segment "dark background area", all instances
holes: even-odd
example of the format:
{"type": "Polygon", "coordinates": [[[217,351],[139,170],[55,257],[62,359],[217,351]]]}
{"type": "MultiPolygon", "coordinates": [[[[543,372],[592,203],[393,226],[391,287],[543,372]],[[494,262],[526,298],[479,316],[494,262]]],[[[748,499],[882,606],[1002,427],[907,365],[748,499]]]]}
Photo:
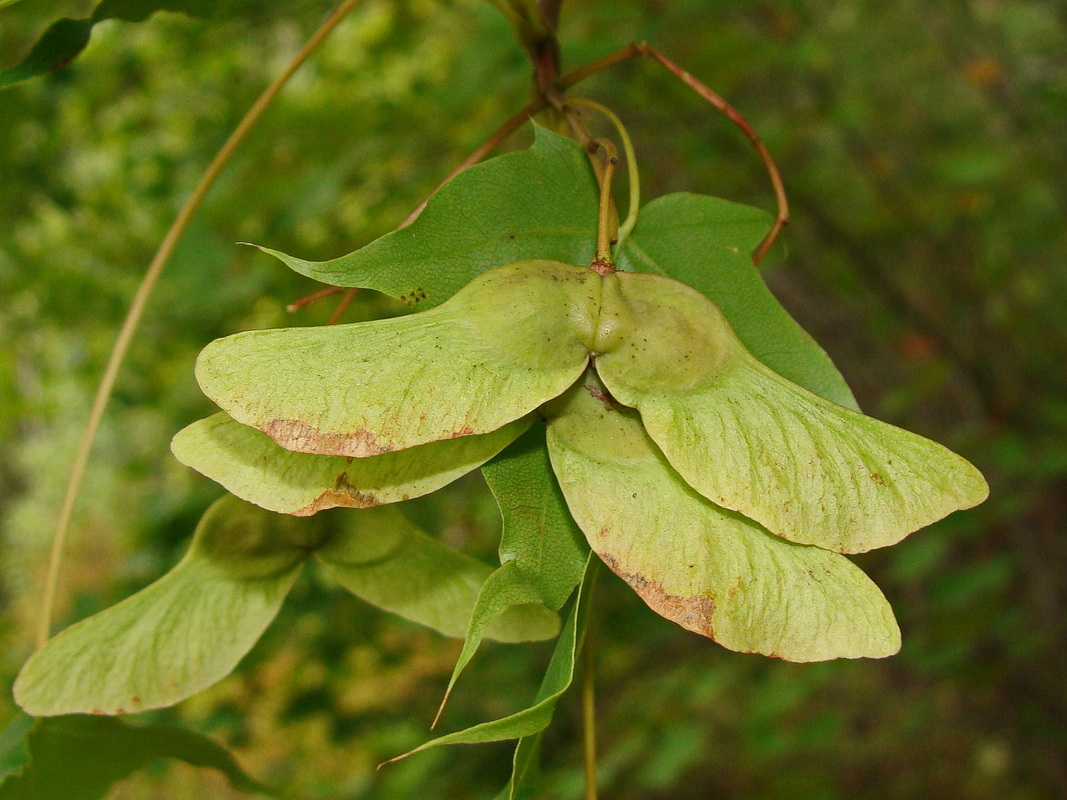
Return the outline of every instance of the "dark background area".
{"type": "MultiPolygon", "coordinates": [[[[659,618],[612,578],[596,600],[602,795],[611,798],[907,799],[928,797],[1021,800],[1067,797],[1067,312],[1067,14],[1057,2],[958,1],[634,2],[574,0],[563,7],[564,69],[645,38],[733,102],[761,134],[782,170],[794,218],[764,274],[781,301],[831,354],[868,413],[945,443],[982,468],[991,486],[990,500],[858,561],[885,590],[905,632],[902,653],[888,660],[796,665],[730,653],[659,618]]],[[[313,260],[341,255],[392,229],[446,173],[528,98],[530,67],[501,15],[485,2],[396,3],[368,0],[293,80],[215,187],[164,277],[119,380],[76,514],[61,600],[64,624],[110,605],[158,576],[180,555],[200,513],[220,490],[171,459],[168,440],[181,426],[211,411],[192,378],[195,355],[212,338],[244,328],[324,322],[331,300],[289,316],[283,307],[317,287],[237,241],[254,241],[313,260]]],[[[157,244],[214,153],[252,101],[323,18],[328,2],[236,2],[232,15],[209,22],[163,13],[142,24],[101,23],[86,53],[66,69],[0,93],[0,639],[0,667],[8,684],[30,651],[46,551],[78,437],[121,318],[157,244]]],[[[375,773],[376,763],[423,741],[459,645],[363,606],[309,575],[237,674],[165,715],[227,741],[255,775],[289,784],[300,798],[488,798],[508,779],[508,745],[433,751],[375,773]]],[[[652,62],[632,62],[588,82],[578,91],[611,106],[626,121],[637,147],[645,198],[688,189],[772,209],[774,201],[757,158],[738,132],[652,62]]],[[[459,685],[444,723],[450,730],[506,712],[535,691],[549,648],[488,645],[459,685]]],[[[498,525],[485,485],[473,477],[429,503],[440,536],[491,559],[498,525]]],[[[567,697],[545,742],[550,797],[580,798],[580,708],[567,697]]],[[[212,773],[163,765],[115,787],[113,798],[239,797],[212,773]]],[[[12,63],[52,18],[87,5],[25,1],[0,12],[0,67],[12,63]]],[[[346,318],[371,317],[382,303],[366,292],[346,318]]],[[[0,700],[0,726],[18,714],[6,693],[0,700]]]]}

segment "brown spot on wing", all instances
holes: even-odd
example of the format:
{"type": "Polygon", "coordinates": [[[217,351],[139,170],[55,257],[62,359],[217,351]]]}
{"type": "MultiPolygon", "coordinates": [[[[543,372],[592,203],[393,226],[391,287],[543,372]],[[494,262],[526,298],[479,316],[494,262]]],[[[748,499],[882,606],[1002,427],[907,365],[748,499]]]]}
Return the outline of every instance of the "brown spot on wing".
{"type": "Polygon", "coordinates": [[[695,633],[714,639],[714,631],[711,621],[715,608],[715,602],[708,596],[699,596],[685,597],[666,593],[659,582],[651,580],[641,575],[623,571],[610,553],[600,552],[598,554],[608,567],[631,586],[653,611],[695,633]]]}
{"type": "Polygon", "coordinates": [[[331,489],[326,489],[314,500],[309,504],[297,510],[290,512],[292,516],[310,516],[324,509],[339,507],[346,508],[368,508],[382,504],[380,500],[373,495],[362,493],[353,489],[342,491],[331,489]]]}
{"type": "Polygon", "coordinates": [[[592,385],[585,385],[584,388],[589,394],[601,402],[609,412],[614,410],[613,399],[608,393],[596,386],[592,385]]]}
{"type": "Polygon", "coordinates": [[[349,482],[347,470],[338,475],[333,489],[326,489],[311,503],[291,513],[295,516],[310,516],[323,509],[336,507],[357,508],[369,508],[382,503],[377,496],[362,492],[349,482]]]}
{"type": "Polygon", "coordinates": [[[349,433],[324,433],[300,420],[275,419],[265,423],[260,429],[285,449],[296,452],[338,456],[365,457],[379,455],[394,450],[392,446],[377,443],[374,433],[365,429],[358,429],[349,433]]]}

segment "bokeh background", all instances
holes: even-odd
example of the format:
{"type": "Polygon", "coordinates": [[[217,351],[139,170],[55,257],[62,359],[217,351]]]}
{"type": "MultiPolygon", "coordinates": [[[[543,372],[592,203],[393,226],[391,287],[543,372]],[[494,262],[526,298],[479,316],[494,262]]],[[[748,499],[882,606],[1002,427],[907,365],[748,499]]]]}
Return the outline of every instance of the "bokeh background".
{"type": "MultiPolygon", "coordinates": [[[[867,412],[945,443],[978,464],[993,487],[989,502],[922,531],[894,548],[857,558],[889,595],[905,632],[902,652],[891,660],[795,665],[730,653],[655,616],[622,583],[606,578],[596,602],[602,795],[617,800],[1039,799],[1067,797],[1067,232],[1067,12],[1063,3],[1028,0],[779,0],[775,2],[569,0],[560,27],[566,68],[646,38],[732,101],[760,132],[781,167],[794,209],[786,247],[767,264],[766,279],[782,301],[834,357],[867,412]]],[[[163,278],[118,383],[75,517],[59,612],[65,624],[108,606],[157,577],[179,558],[198,516],[220,489],[174,462],[167,448],[173,432],[210,411],[191,374],[195,354],[211,339],[243,328],[324,322],[331,301],[288,315],[284,306],[317,287],[237,241],[255,241],[314,260],[343,254],[390,230],[460,159],[528,98],[529,66],[502,16],[485,1],[368,0],[293,80],[215,187],[163,278]]],[[[29,652],[48,545],[75,446],[120,320],[156,245],[214,153],[252,101],[331,8],[321,0],[245,0],[218,20],[159,14],[143,24],[98,24],[88,51],[68,68],[0,93],[0,667],[6,688],[29,652]]],[[[511,771],[508,745],[435,750],[375,773],[373,765],[422,741],[460,645],[371,609],[309,574],[239,672],[204,694],[156,717],[195,727],[231,745],[249,771],[310,800],[490,798],[511,771]]],[[[671,191],[699,191],[770,208],[774,202],[759,163],[741,135],[652,63],[633,62],[588,82],[580,92],[613,106],[635,136],[646,199],[671,191]]],[[[535,690],[549,647],[487,645],[459,685],[444,723],[449,730],[506,712],[535,690]]],[[[499,524],[485,485],[474,477],[418,509],[440,537],[491,560],[499,524]]],[[[240,798],[217,774],[163,763],[116,786],[114,799],[240,798]]],[[[581,797],[579,705],[567,697],[545,742],[549,798],[581,797]]],[[[92,6],[80,1],[27,0],[0,12],[0,67],[14,62],[51,19],[92,6]]],[[[9,743],[23,724],[6,691],[0,697],[0,743],[9,743]]],[[[382,301],[366,293],[347,314],[351,321],[383,312],[382,301]]]]}

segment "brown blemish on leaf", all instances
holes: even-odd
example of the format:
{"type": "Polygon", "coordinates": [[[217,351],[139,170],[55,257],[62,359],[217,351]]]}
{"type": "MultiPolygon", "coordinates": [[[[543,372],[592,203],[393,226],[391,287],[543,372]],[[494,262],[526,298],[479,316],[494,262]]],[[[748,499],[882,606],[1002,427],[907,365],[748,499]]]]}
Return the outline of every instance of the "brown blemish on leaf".
{"type": "Polygon", "coordinates": [[[324,433],[300,420],[275,419],[265,423],[260,429],[285,449],[297,452],[361,458],[383,454],[394,450],[391,446],[378,443],[374,434],[364,429],[358,429],[350,433],[324,433]]]}
{"type": "Polygon", "coordinates": [[[585,385],[583,388],[592,396],[601,402],[607,410],[611,411],[615,410],[612,404],[613,398],[607,392],[594,385],[585,385]]]}
{"type": "Polygon", "coordinates": [[[377,497],[353,490],[349,491],[339,491],[332,489],[326,489],[311,503],[297,510],[290,512],[292,516],[310,516],[322,510],[337,507],[362,509],[380,505],[381,501],[377,497]]]}
{"type": "Polygon", "coordinates": [[[352,508],[368,508],[382,504],[380,500],[376,495],[363,493],[349,482],[347,472],[341,472],[335,482],[335,488],[324,490],[312,503],[290,513],[294,516],[310,516],[321,510],[337,507],[352,508]]]}
{"type": "Polygon", "coordinates": [[[869,477],[875,483],[881,486],[886,486],[886,481],[880,474],[872,472],[869,477]]]}
{"type": "Polygon", "coordinates": [[[711,622],[715,609],[714,601],[710,597],[704,596],[684,597],[667,593],[659,582],[648,579],[641,575],[628,573],[620,569],[611,553],[597,552],[608,567],[631,586],[653,611],[695,633],[714,639],[714,632],[711,622]]]}
{"type": "Polygon", "coordinates": [[[451,434],[450,438],[454,439],[472,435],[475,433],[471,426],[465,426],[457,431],[456,431],[451,434]]]}
{"type": "Polygon", "coordinates": [[[407,293],[400,295],[398,299],[409,306],[414,306],[419,302],[426,299],[428,295],[421,287],[418,287],[407,293]]]}

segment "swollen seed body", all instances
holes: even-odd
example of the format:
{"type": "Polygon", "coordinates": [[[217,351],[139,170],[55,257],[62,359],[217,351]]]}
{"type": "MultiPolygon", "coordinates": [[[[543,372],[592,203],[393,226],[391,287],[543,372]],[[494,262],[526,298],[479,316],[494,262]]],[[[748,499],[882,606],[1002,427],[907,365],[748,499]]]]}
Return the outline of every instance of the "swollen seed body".
{"type": "Polygon", "coordinates": [[[206,513],[200,527],[200,534],[194,541],[195,556],[230,579],[253,580],[275,577],[286,573],[305,560],[310,552],[324,541],[325,527],[310,520],[281,516],[230,497],[225,497],[206,513]]]}
{"type": "Polygon", "coordinates": [[[659,388],[664,391],[683,391],[697,385],[715,375],[739,345],[736,336],[722,312],[697,291],[677,281],[659,276],[631,273],[616,273],[604,277],[601,309],[595,346],[604,367],[610,369],[613,364],[624,364],[632,382],[659,388]]]}

